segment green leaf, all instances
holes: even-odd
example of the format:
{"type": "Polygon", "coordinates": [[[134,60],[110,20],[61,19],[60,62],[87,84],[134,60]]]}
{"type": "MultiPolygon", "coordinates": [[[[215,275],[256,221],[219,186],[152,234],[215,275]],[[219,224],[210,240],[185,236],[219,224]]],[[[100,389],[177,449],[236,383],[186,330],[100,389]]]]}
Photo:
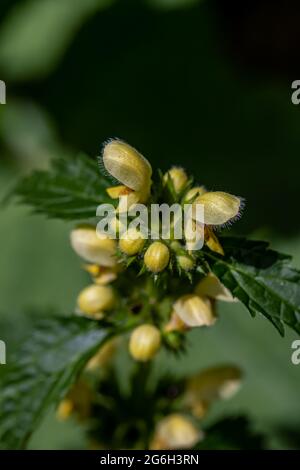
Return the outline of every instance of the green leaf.
{"type": "Polygon", "coordinates": [[[268,248],[268,243],[231,237],[225,237],[221,239],[225,254],[224,258],[210,251],[206,250],[204,255],[214,273],[221,281],[248,309],[253,316],[257,313],[263,314],[276,328],[284,336],[284,323],[300,334],[300,272],[290,266],[291,257],[281,254],[268,248]]]}
{"type": "Polygon", "coordinates": [[[51,171],[36,171],[23,179],[18,183],[15,189],[15,195],[19,198],[21,202],[32,206],[35,213],[42,213],[52,218],[75,220],[85,220],[96,216],[96,210],[98,205],[104,203],[113,203],[106,192],[106,188],[111,185],[104,176],[100,174],[97,162],[83,154],[79,154],[76,158],[66,158],[54,159],[51,171]]]}
{"type": "Polygon", "coordinates": [[[42,322],[33,332],[15,358],[10,358],[9,365],[5,366],[5,372],[0,380],[0,449],[19,449],[24,447],[43,416],[50,406],[58,403],[65,395],[90,357],[94,354],[101,344],[109,338],[112,333],[110,329],[100,328],[99,323],[87,319],[74,317],[67,318],[59,317],[54,317],[42,322]]]}
{"type": "Polygon", "coordinates": [[[222,419],[205,430],[205,439],[196,445],[195,449],[200,450],[260,450],[264,449],[264,437],[260,434],[252,431],[248,418],[241,416],[234,417],[230,417],[222,419]]]}

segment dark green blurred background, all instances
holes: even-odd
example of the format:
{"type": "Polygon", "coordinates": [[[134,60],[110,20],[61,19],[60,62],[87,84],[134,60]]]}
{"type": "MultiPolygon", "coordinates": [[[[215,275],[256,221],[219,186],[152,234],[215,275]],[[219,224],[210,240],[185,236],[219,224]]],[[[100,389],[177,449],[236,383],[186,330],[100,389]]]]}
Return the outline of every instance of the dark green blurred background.
{"type": "MultiPolygon", "coordinates": [[[[17,176],[37,167],[46,168],[52,156],[84,150],[93,156],[99,154],[102,142],[113,135],[124,139],[139,149],[151,162],[165,170],[172,164],[181,164],[209,189],[226,191],[246,197],[247,202],[244,218],[233,228],[237,232],[272,240],[273,246],[295,256],[295,264],[300,267],[299,175],[300,165],[300,108],[291,103],[291,82],[300,78],[299,56],[300,36],[300,4],[296,2],[256,0],[239,2],[204,0],[0,0],[0,78],[7,83],[7,104],[0,107],[1,194],[9,190],[17,176]]],[[[170,365],[177,375],[195,371],[203,366],[228,361],[235,362],[244,368],[246,376],[244,387],[235,400],[215,408],[215,416],[236,411],[249,413],[259,429],[268,431],[273,447],[290,445],[280,435],[280,428],[298,431],[300,416],[300,367],[291,364],[291,342],[297,336],[288,331],[284,341],[265,319],[252,320],[242,305],[220,307],[220,322],[210,331],[195,331],[191,334],[188,356],[177,361],[160,354],[156,362],[156,373],[170,365]]],[[[0,237],[0,338],[5,339],[10,353],[22,335],[28,333],[35,318],[50,311],[71,313],[77,293],[87,280],[68,244],[69,225],[30,215],[27,208],[10,206],[1,210],[0,237]]],[[[84,448],[86,444],[81,430],[73,424],[58,424],[50,414],[32,441],[31,448],[84,448]]],[[[116,362],[122,371],[124,359],[120,356],[116,362]]]]}

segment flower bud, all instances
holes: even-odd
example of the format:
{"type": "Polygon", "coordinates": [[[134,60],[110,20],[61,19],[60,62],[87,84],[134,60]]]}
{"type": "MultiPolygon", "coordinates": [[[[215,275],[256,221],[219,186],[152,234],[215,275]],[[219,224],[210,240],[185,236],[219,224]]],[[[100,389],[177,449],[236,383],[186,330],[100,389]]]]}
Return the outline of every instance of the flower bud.
{"type": "Polygon", "coordinates": [[[202,326],[210,326],[214,324],[216,320],[211,302],[208,298],[203,298],[197,295],[193,294],[188,294],[181,297],[174,303],[173,307],[177,314],[181,319],[187,325],[191,327],[202,326]]]}
{"type": "Polygon", "coordinates": [[[88,262],[110,267],[115,266],[116,262],[115,256],[116,248],[116,242],[105,235],[97,233],[94,227],[87,226],[85,227],[79,227],[71,231],[71,243],[72,247],[76,253],[88,262]]]}
{"type": "Polygon", "coordinates": [[[189,201],[193,201],[196,196],[199,196],[205,193],[206,191],[205,187],[203,186],[198,186],[200,187],[196,187],[192,188],[185,194],[183,203],[189,203],[189,201]]]}
{"type": "Polygon", "coordinates": [[[172,167],[164,176],[164,181],[166,184],[170,178],[172,182],[175,192],[178,194],[183,190],[188,181],[188,178],[186,173],[183,168],[177,167],[172,167]]]}
{"type": "Polygon", "coordinates": [[[119,247],[122,252],[129,256],[131,256],[135,255],[141,251],[142,250],[145,243],[145,240],[142,235],[137,229],[133,229],[131,228],[123,234],[119,241],[119,247]]]}
{"type": "Polygon", "coordinates": [[[157,425],[155,431],[153,440],[150,446],[151,450],[159,450],[192,449],[203,437],[203,432],[194,426],[190,419],[180,414],[174,413],[162,419],[157,425]]]}
{"type": "Polygon", "coordinates": [[[167,266],[169,262],[170,255],[168,247],[164,243],[157,241],[151,244],[146,251],[144,257],[144,262],[148,270],[154,273],[158,273],[164,270],[167,266]]]}
{"type": "Polygon", "coordinates": [[[160,347],[161,343],[161,334],[159,330],[154,326],[150,324],[144,324],[134,329],[132,333],[130,339],[129,346],[129,350],[131,355],[135,360],[145,362],[153,358],[156,353],[160,347]]]}
{"type": "Polygon", "coordinates": [[[204,223],[208,225],[222,225],[237,217],[239,214],[241,206],[241,202],[240,198],[230,194],[224,192],[215,192],[207,192],[198,197],[193,204],[202,204],[204,207],[204,223]]]}
{"type": "Polygon", "coordinates": [[[103,151],[103,162],[106,169],[110,174],[124,185],[135,191],[144,191],[145,189],[149,190],[151,182],[152,169],[150,163],[135,149],[126,143],[120,140],[112,140],[106,144],[103,151]]]}
{"type": "Polygon", "coordinates": [[[236,300],[232,295],[230,291],[225,287],[213,273],[210,273],[202,279],[197,285],[195,289],[195,293],[200,296],[206,296],[213,299],[229,302],[235,302],[236,300]]]}
{"type": "Polygon", "coordinates": [[[207,369],[195,376],[189,379],[187,383],[187,396],[190,403],[199,401],[210,402],[217,399],[229,399],[240,389],[242,374],[240,369],[234,366],[220,366],[207,369]]]}
{"type": "Polygon", "coordinates": [[[194,258],[193,260],[190,256],[184,255],[179,255],[176,257],[179,267],[186,271],[192,270],[195,264],[194,258]]]}
{"type": "Polygon", "coordinates": [[[98,317],[105,311],[109,310],[113,308],[115,303],[115,297],[113,289],[109,286],[105,286],[93,284],[87,287],[81,291],[78,297],[77,302],[78,307],[81,312],[87,315],[92,316],[98,317]]]}

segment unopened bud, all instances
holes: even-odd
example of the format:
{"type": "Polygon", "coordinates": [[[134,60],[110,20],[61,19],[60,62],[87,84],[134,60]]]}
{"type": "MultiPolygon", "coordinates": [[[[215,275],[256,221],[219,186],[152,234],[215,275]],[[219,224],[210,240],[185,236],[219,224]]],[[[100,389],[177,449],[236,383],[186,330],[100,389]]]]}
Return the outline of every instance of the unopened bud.
{"type": "Polygon", "coordinates": [[[174,413],[164,418],[157,424],[153,440],[150,446],[151,450],[192,449],[203,437],[203,432],[196,427],[188,418],[180,414],[174,413]]]}
{"type": "Polygon", "coordinates": [[[204,223],[208,225],[222,225],[237,217],[239,215],[241,206],[241,200],[237,197],[228,193],[222,192],[206,192],[200,196],[195,200],[194,204],[202,204],[204,207],[204,223]]]}
{"type": "Polygon", "coordinates": [[[81,291],[78,297],[77,302],[78,307],[80,311],[85,314],[90,316],[94,316],[100,318],[104,312],[113,308],[115,304],[115,297],[113,289],[109,286],[106,286],[93,284],[87,287],[81,291]]]}
{"type": "Polygon", "coordinates": [[[141,251],[142,250],[145,243],[145,240],[142,235],[138,230],[134,229],[129,229],[128,231],[123,234],[119,241],[119,247],[122,252],[129,256],[131,256],[135,255],[141,251]]]}
{"type": "Polygon", "coordinates": [[[106,169],[110,174],[124,185],[135,191],[142,191],[149,190],[151,182],[151,177],[152,171],[150,163],[135,149],[123,141],[117,140],[112,140],[106,144],[103,151],[103,162],[106,169]]]}
{"type": "Polygon", "coordinates": [[[186,271],[192,270],[195,264],[195,263],[194,259],[187,255],[178,255],[176,258],[180,268],[186,271]]]}
{"type": "Polygon", "coordinates": [[[206,296],[213,299],[229,302],[235,302],[236,300],[232,295],[230,291],[225,287],[213,273],[210,273],[202,279],[198,284],[195,289],[195,294],[202,296],[206,296]]]}
{"type": "Polygon", "coordinates": [[[164,270],[167,266],[169,262],[170,256],[169,250],[167,246],[161,242],[157,241],[151,244],[146,251],[144,257],[144,262],[148,270],[154,273],[158,273],[164,270]]]}
{"type": "Polygon", "coordinates": [[[86,261],[104,266],[114,266],[116,263],[115,252],[116,254],[116,244],[115,240],[111,239],[106,235],[97,233],[94,227],[86,226],[88,227],[79,227],[71,231],[71,244],[74,251],[86,261]]]}
{"type": "Polygon", "coordinates": [[[175,192],[178,194],[183,190],[188,181],[188,177],[186,173],[183,168],[177,167],[172,167],[164,176],[164,181],[166,184],[168,180],[171,179],[175,192]]]}
{"type": "Polygon", "coordinates": [[[181,319],[185,323],[190,327],[205,326],[210,326],[215,323],[216,319],[212,305],[211,301],[207,298],[203,298],[197,295],[193,294],[188,294],[181,297],[174,303],[173,307],[177,314],[181,319]]]}
{"type": "Polygon", "coordinates": [[[135,360],[145,362],[153,358],[159,349],[161,344],[161,334],[159,330],[154,326],[150,324],[145,324],[136,328],[132,333],[130,339],[129,346],[129,350],[131,355],[135,360]]]}

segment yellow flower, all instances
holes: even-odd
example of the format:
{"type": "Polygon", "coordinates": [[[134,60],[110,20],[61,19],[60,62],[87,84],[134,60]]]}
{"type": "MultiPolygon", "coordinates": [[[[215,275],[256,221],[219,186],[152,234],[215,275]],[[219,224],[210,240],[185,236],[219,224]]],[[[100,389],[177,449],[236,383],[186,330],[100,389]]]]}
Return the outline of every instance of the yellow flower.
{"type": "Polygon", "coordinates": [[[195,294],[202,296],[206,296],[213,299],[229,302],[235,302],[236,300],[232,295],[230,291],[225,287],[213,273],[210,273],[202,279],[197,285],[195,289],[195,294]]]}
{"type": "Polygon", "coordinates": [[[116,241],[103,234],[99,234],[93,226],[85,226],[83,227],[79,227],[71,231],[70,239],[72,247],[77,254],[85,260],[91,263],[97,264],[102,266],[111,267],[116,265],[116,260],[115,256],[116,250],[116,241]]]}
{"type": "Polygon", "coordinates": [[[234,219],[240,214],[241,204],[241,199],[233,195],[223,192],[218,191],[216,192],[207,192],[197,197],[193,204],[202,204],[204,207],[204,223],[207,225],[223,225],[230,221],[234,219]]]}
{"type": "Polygon", "coordinates": [[[134,359],[138,361],[145,362],[153,358],[159,349],[161,344],[161,335],[159,330],[154,325],[148,324],[144,324],[136,328],[135,328],[131,335],[129,345],[129,350],[131,355],[134,359]]]}
{"type": "MultiPolygon", "coordinates": [[[[152,169],[150,163],[135,149],[126,143],[120,140],[110,140],[105,146],[103,152],[103,164],[108,173],[123,184],[127,188],[133,191],[134,196],[127,207],[136,202],[142,203],[146,202],[150,194],[152,169]]],[[[122,196],[123,189],[109,188],[108,193],[115,197],[120,189],[120,193],[117,197],[122,196]]],[[[129,197],[126,194],[125,198],[129,197]]]]}
{"type": "Polygon", "coordinates": [[[113,308],[115,304],[115,295],[113,289],[109,286],[104,286],[100,285],[92,284],[81,291],[78,297],[77,302],[78,308],[80,312],[86,315],[94,317],[96,319],[101,319],[103,316],[105,311],[109,310],[113,308]]]}
{"type": "Polygon", "coordinates": [[[192,449],[203,437],[203,432],[194,426],[190,419],[181,414],[175,413],[169,415],[158,422],[150,448],[152,450],[159,450],[192,449]]]}
{"type": "Polygon", "coordinates": [[[157,241],[151,244],[147,249],[144,256],[144,262],[148,270],[154,273],[162,272],[167,266],[169,262],[170,256],[169,250],[167,246],[161,242],[157,241]]]}
{"type": "Polygon", "coordinates": [[[181,319],[185,324],[191,327],[204,326],[210,326],[215,323],[216,319],[211,301],[207,298],[203,298],[198,295],[194,294],[188,294],[181,297],[174,303],[173,307],[176,313],[181,319]]]}

